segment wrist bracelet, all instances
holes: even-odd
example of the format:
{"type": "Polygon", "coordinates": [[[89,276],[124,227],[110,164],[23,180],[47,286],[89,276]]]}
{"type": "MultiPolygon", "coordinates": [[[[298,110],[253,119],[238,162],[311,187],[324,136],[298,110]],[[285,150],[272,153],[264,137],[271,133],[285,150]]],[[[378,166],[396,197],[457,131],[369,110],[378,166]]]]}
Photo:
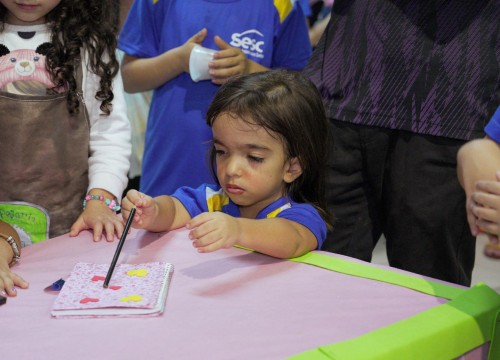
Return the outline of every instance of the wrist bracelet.
{"type": "Polygon", "coordinates": [[[15,240],[12,236],[0,233],[0,237],[7,241],[10,245],[13,251],[14,255],[12,260],[9,265],[10,266],[15,263],[19,262],[20,258],[20,252],[17,244],[15,240]]]}
{"type": "Polygon", "coordinates": [[[113,211],[118,212],[121,208],[121,206],[117,204],[115,200],[107,199],[106,199],[101,195],[92,195],[88,194],[83,201],[83,209],[85,209],[87,202],[91,200],[95,200],[104,201],[107,206],[108,207],[113,211]]]}

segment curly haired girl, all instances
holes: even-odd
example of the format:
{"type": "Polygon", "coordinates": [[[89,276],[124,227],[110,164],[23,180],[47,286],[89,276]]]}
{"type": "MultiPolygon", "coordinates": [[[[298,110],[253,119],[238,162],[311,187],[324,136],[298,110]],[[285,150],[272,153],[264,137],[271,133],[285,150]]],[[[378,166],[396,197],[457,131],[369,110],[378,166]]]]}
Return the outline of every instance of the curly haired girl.
{"type": "Polygon", "coordinates": [[[118,25],[119,1],[87,0],[0,0],[0,143],[3,149],[0,153],[0,219],[14,225],[22,236],[24,245],[70,232],[71,237],[86,229],[93,229],[95,242],[103,235],[110,241],[123,231],[123,223],[115,213],[119,208],[118,202],[126,185],[130,151],[130,129],[123,97],[123,87],[115,54],[118,25]]]}

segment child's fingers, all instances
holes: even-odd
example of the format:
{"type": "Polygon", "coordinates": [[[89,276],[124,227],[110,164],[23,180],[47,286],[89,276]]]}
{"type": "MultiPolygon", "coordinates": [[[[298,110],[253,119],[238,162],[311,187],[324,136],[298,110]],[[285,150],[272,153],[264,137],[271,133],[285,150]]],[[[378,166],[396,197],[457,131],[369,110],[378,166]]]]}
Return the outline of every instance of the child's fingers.
{"type": "Polygon", "coordinates": [[[8,296],[16,296],[17,294],[16,288],[15,288],[13,279],[12,278],[8,276],[3,276],[5,277],[0,277],[0,290],[5,294],[8,296]]]}
{"type": "Polygon", "coordinates": [[[136,209],[143,208],[151,207],[153,205],[154,201],[152,197],[147,195],[143,193],[138,193],[138,199],[136,200],[134,206],[135,204],[136,209]]]}
{"type": "Polygon", "coordinates": [[[121,230],[118,223],[116,224],[112,222],[106,222],[104,223],[103,232],[105,233],[105,237],[108,242],[113,242],[115,237],[115,228],[116,226],[116,231],[120,237],[123,231],[123,224],[121,228],[121,230]]]}
{"type": "Polygon", "coordinates": [[[98,242],[101,241],[101,237],[103,233],[103,226],[102,222],[97,222],[93,227],[93,238],[94,242],[98,242]]]}
{"type": "Polygon", "coordinates": [[[487,234],[488,240],[491,242],[489,243],[495,244],[499,244],[499,239],[497,235],[487,234]]]}
{"type": "Polygon", "coordinates": [[[492,235],[500,234],[500,227],[497,223],[493,222],[491,222],[479,219],[477,222],[477,226],[482,229],[480,230],[488,234],[494,234],[492,235]]]}
{"type": "Polygon", "coordinates": [[[124,202],[127,206],[127,209],[130,210],[131,206],[141,199],[143,194],[138,191],[134,189],[128,191],[126,196],[122,201],[122,205],[124,202]]]}
{"type": "MultiPolygon", "coordinates": [[[[143,210],[142,208],[137,206],[138,205],[135,205],[130,208],[130,210],[122,211],[122,217],[123,221],[121,229],[122,233],[124,228],[124,223],[128,220],[128,216],[129,218],[131,212],[131,208],[133,207],[137,208],[134,216],[132,220],[132,227],[134,227],[134,224],[141,224],[142,222],[142,218],[143,210]]],[[[121,236],[121,233],[118,235],[121,236]]]]}
{"type": "Polygon", "coordinates": [[[473,215],[471,211],[467,211],[467,219],[471,233],[473,236],[477,236],[480,231],[481,231],[476,224],[477,220],[477,218],[473,215]]]}
{"type": "Polygon", "coordinates": [[[233,67],[234,68],[239,66],[240,60],[235,56],[232,56],[228,57],[218,57],[216,60],[215,56],[213,61],[209,62],[209,69],[213,71],[217,70],[219,71],[217,73],[221,76],[226,76],[229,74],[225,74],[221,71],[223,70],[227,70],[225,71],[232,70],[234,71],[233,67]]]}
{"type": "Polygon", "coordinates": [[[500,195],[500,182],[496,181],[479,181],[477,182],[476,183],[476,190],[479,191],[485,192],[496,195],[500,195]]]}
{"type": "Polygon", "coordinates": [[[79,216],[79,217],[71,227],[70,232],[70,237],[74,237],[76,236],[83,230],[89,229],[89,227],[85,222],[83,219],[82,215],[79,216]]]}
{"type": "Polygon", "coordinates": [[[196,247],[197,251],[200,253],[207,253],[216,251],[220,249],[220,247],[217,243],[213,243],[206,246],[202,246],[196,247]]]}
{"type": "Polygon", "coordinates": [[[470,205],[470,213],[477,218],[475,225],[483,231],[492,234],[500,234],[500,196],[477,192],[472,194],[470,205]]]}
{"type": "Polygon", "coordinates": [[[208,29],[204,28],[202,29],[191,37],[188,41],[189,42],[194,42],[200,44],[204,40],[207,35],[207,30],[208,29]]]}
{"type": "Polygon", "coordinates": [[[488,221],[495,221],[497,214],[497,210],[489,207],[477,205],[472,205],[471,210],[472,214],[478,218],[481,219],[488,221]]]}
{"type": "Polygon", "coordinates": [[[6,287],[8,288],[4,288],[6,289],[4,290],[7,295],[13,297],[17,295],[17,291],[15,287],[6,287]]]}
{"type": "Polygon", "coordinates": [[[493,243],[489,243],[485,245],[484,252],[486,256],[491,257],[496,259],[500,259],[500,243],[495,244],[493,243]]]}
{"type": "Polygon", "coordinates": [[[139,193],[140,192],[134,189],[132,189],[128,191],[126,195],[127,198],[132,198],[132,199],[137,197],[139,193]]]}
{"type": "Polygon", "coordinates": [[[195,227],[190,231],[188,236],[191,240],[204,239],[201,241],[205,243],[212,242],[210,239],[210,234],[215,230],[213,226],[210,226],[210,223],[204,223],[200,225],[195,227]]]}
{"type": "Polygon", "coordinates": [[[471,204],[475,207],[483,207],[498,210],[500,209],[500,196],[489,193],[483,192],[474,192],[471,196],[471,204]]]}
{"type": "Polygon", "coordinates": [[[130,190],[127,195],[122,201],[122,209],[126,211],[126,215],[128,216],[128,214],[133,207],[137,209],[144,207],[150,206],[152,198],[136,190],[130,190]]]}
{"type": "Polygon", "coordinates": [[[130,190],[127,194],[127,196],[122,199],[121,204],[121,212],[123,217],[126,212],[127,216],[128,214],[133,206],[134,206],[133,198],[133,194],[130,193],[130,190]]]}
{"type": "Polygon", "coordinates": [[[479,219],[475,222],[477,226],[482,227],[481,221],[489,223],[495,223],[500,224],[500,216],[499,212],[495,209],[479,206],[474,206],[472,209],[472,213],[479,219]]]}
{"type": "Polygon", "coordinates": [[[200,238],[197,238],[193,240],[193,245],[197,250],[198,252],[203,253],[212,252],[218,250],[222,247],[223,241],[216,235],[218,234],[211,233],[207,234],[200,238]]]}
{"type": "Polygon", "coordinates": [[[472,212],[472,210],[474,203],[471,199],[470,196],[467,200],[466,205],[466,211],[467,219],[470,229],[471,233],[473,236],[477,236],[480,231],[476,224],[477,218],[472,212]]]}
{"type": "Polygon", "coordinates": [[[214,39],[215,44],[222,50],[232,48],[231,45],[226,42],[219,36],[215,36],[214,39]]]}
{"type": "Polygon", "coordinates": [[[211,214],[206,212],[192,218],[186,225],[186,228],[189,229],[194,229],[211,220],[213,218],[209,215],[211,214]]]}
{"type": "Polygon", "coordinates": [[[25,289],[29,287],[29,283],[20,276],[14,273],[12,278],[15,286],[20,288],[25,289]]]}
{"type": "MultiPolygon", "coordinates": [[[[143,200],[138,200],[130,209],[135,206],[136,211],[131,226],[134,228],[143,228],[148,217],[148,212],[149,206],[145,205],[143,200]]],[[[128,218],[130,214],[130,210],[128,211],[122,212],[122,217],[125,222],[128,218]]]]}

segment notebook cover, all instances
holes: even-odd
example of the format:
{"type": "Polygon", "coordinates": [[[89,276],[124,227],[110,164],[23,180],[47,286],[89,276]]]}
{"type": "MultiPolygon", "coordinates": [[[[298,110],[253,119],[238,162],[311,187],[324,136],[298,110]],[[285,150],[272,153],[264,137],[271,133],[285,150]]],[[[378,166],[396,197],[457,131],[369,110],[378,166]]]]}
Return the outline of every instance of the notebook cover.
{"type": "Polygon", "coordinates": [[[117,264],[107,289],[102,287],[110,264],[77,263],[56,299],[53,306],[51,314],[55,317],[92,317],[115,316],[156,316],[161,314],[164,310],[168,289],[173,268],[172,264],[163,262],[154,262],[138,264],[117,264]]]}

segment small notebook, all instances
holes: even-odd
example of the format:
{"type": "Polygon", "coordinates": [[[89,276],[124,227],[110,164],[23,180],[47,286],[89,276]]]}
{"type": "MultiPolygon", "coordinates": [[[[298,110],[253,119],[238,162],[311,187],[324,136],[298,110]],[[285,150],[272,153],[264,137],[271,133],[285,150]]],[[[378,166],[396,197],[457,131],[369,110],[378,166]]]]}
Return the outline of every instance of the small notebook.
{"type": "Polygon", "coordinates": [[[71,273],[57,297],[50,314],[54,317],[110,317],[155,316],[162,314],[164,310],[170,281],[173,270],[173,264],[162,262],[154,262],[138,264],[119,264],[115,268],[107,289],[102,287],[109,268],[110,264],[77,263],[71,273]]]}

